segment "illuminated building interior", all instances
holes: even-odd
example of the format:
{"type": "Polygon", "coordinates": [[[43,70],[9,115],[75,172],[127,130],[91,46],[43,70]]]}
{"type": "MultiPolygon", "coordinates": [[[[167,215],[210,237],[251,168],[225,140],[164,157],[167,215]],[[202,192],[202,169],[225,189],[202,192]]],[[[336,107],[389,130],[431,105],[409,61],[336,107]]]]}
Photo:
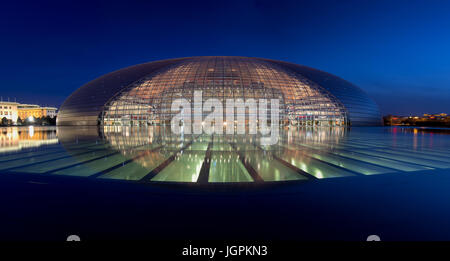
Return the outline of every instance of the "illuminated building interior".
{"type": "Polygon", "coordinates": [[[346,121],[346,110],[336,99],[323,89],[305,79],[291,75],[288,72],[274,66],[269,66],[265,63],[240,59],[207,59],[198,61],[188,62],[143,79],[125,89],[111,100],[105,107],[102,117],[102,124],[107,125],[138,125],[158,123],[168,124],[174,115],[171,111],[171,105],[174,99],[185,98],[193,100],[194,90],[201,90],[204,100],[211,98],[218,98],[224,105],[227,99],[235,99],[239,98],[248,99],[278,99],[284,102],[281,108],[282,116],[286,117],[283,121],[288,121],[292,124],[311,125],[344,125],[346,121]]]}
{"type": "Polygon", "coordinates": [[[76,91],[64,102],[58,115],[58,125],[146,126],[150,125],[167,124],[176,112],[171,112],[171,105],[174,99],[184,98],[192,102],[195,91],[202,91],[203,101],[213,97],[225,104],[226,99],[241,99],[245,100],[280,99],[280,125],[307,126],[381,125],[381,118],[377,105],[363,92],[357,87],[346,81],[327,73],[303,66],[260,58],[232,57],[193,57],[167,60],[132,66],[103,76],[86,84],[76,91]]]}

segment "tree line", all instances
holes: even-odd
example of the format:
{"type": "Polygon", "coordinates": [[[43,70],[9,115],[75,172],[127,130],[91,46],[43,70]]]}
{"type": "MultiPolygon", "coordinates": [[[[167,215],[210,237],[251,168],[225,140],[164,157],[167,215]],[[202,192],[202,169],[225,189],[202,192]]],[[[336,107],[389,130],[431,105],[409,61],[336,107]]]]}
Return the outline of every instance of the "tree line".
{"type": "Polygon", "coordinates": [[[25,126],[34,125],[47,126],[56,125],[56,117],[44,116],[40,117],[33,117],[32,120],[28,118],[22,120],[19,116],[15,125],[12,120],[5,117],[4,116],[1,120],[1,126],[25,126]]]}

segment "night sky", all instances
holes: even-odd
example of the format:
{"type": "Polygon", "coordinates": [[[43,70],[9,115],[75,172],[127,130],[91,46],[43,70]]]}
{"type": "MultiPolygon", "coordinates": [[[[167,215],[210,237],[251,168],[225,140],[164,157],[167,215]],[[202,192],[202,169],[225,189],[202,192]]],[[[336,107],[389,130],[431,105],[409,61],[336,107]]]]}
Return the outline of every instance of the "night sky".
{"type": "Polygon", "coordinates": [[[384,114],[413,114],[450,112],[450,1],[293,1],[289,2],[273,1],[169,1],[141,2],[87,1],[16,1],[2,1],[0,5],[0,57],[1,95],[4,99],[16,97],[18,102],[59,106],[69,94],[85,83],[108,72],[139,63],[169,58],[208,55],[227,55],[261,57],[293,62],[326,71],[350,81],[365,90],[379,105],[384,114]]]}

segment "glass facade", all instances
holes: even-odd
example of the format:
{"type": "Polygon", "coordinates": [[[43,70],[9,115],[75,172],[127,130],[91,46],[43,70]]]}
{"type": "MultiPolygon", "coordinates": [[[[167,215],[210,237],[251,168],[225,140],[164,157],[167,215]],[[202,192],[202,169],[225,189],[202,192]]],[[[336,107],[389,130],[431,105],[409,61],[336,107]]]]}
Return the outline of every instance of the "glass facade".
{"type": "Polygon", "coordinates": [[[381,116],[375,103],[357,87],[333,75],[306,67],[288,63],[258,58],[234,57],[194,57],[161,61],[129,67],[106,75],[83,86],[68,98],[61,107],[58,117],[58,125],[146,126],[151,125],[168,124],[176,112],[171,111],[172,102],[179,98],[185,98],[193,104],[194,91],[201,91],[203,101],[214,98],[225,104],[227,99],[240,99],[244,100],[275,99],[280,100],[280,125],[308,126],[381,125],[381,116]]]}

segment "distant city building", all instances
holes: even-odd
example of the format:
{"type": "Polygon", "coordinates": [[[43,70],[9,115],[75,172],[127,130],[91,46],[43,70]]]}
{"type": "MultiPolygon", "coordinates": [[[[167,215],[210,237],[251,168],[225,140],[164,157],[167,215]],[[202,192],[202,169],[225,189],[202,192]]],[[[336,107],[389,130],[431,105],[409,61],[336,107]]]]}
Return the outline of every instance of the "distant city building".
{"type": "Polygon", "coordinates": [[[445,113],[440,113],[438,114],[423,114],[423,116],[401,116],[389,115],[384,117],[384,124],[388,126],[396,125],[419,126],[441,126],[450,127],[450,116],[445,113]]]}
{"type": "Polygon", "coordinates": [[[22,120],[26,119],[30,117],[39,118],[43,117],[48,116],[52,118],[56,116],[57,108],[53,107],[40,107],[39,105],[25,104],[19,104],[18,107],[18,115],[22,120]]]}
{"type": "Polygon", "coordinates": [[[18,115],[18,107],[19,103],[15,102],[4,101],[0,101],[0,120],[4,118],[14,123],[17,121],[18,115]]]}
{"type": "Polygon", "coordinates": [[[0,101],[0,120],[5,118],[13,124],[16,124],[19,117],[22,121],[30,117],[39,118],[49,116],[51,119],[57,116],[57,107],[42,107],[38,105],[30,104],[22,104],[15,102],[4,101],[0,101]]]}
{"type": "Polygon", "coordinates": [[[447,115],[446,113],[442,113],[438,114],[426,114],[422,115],[425,117],[423,118],[432,119],[444,119],[448,116],[447,115]]]}

